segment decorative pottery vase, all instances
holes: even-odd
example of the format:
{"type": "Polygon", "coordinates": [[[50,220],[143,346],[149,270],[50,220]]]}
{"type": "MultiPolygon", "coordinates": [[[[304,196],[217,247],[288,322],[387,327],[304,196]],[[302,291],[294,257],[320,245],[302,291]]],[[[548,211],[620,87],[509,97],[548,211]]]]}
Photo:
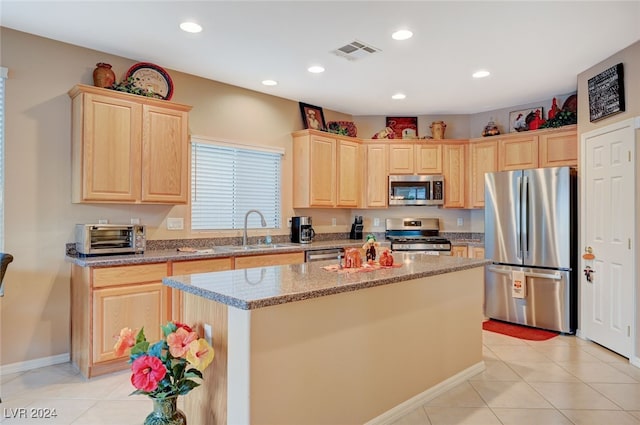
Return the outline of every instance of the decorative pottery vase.
{"type": "Polygon", "coordinates": [[[446,128],[446,124],[442,121],[436,121],[431,124],[430,128],[432,132],[433,139],[443,139],[444,137],[444,133],[446,128]]]}
{"type": "Polygon", "coordinates": [[[185,414],[177,408],[177,397],[169,397],[171,398],[161,399],[152,398],[153,402],[153,412],[148,415],[145,420],[143,425],[186,425],[187,423],[185,414]]]}
{"type": "Polygon", "coordinates": [[[97,63],[93,73],[94,86],[104,88],[111,87],[115,82],[115,75],[112,69],[110,64],[104,63],[97,63]]]}

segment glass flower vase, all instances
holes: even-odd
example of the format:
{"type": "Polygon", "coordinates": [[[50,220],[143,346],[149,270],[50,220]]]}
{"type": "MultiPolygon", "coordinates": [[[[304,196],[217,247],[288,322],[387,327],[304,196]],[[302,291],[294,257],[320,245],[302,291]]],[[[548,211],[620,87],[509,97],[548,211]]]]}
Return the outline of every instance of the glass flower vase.
{"type": "Polygon", "coordinates": [[[153,404],[153,411],[146,418],[143,425],[186,425],[187,423],[185,414],[177,408],[177,397],[169,397],[171,398],[161,399],[152,398],[153,404]]]}

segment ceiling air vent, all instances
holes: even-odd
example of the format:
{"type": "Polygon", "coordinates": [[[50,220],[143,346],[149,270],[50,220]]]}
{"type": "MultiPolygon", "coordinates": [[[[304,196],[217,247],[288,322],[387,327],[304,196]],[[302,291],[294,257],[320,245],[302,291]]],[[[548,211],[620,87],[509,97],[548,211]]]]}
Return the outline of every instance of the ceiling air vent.
{"type": "Polygon", "coordinates": [[[365,43],[356,40],[331,52],[338,56],[343,57],[351,61],[358,60],[380,51],[381,50],[365,43]]]}

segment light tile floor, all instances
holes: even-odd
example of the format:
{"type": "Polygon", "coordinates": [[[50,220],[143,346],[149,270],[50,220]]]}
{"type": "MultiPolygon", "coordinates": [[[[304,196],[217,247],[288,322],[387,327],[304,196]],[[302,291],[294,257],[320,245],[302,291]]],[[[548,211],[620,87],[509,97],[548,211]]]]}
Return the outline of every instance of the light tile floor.
{"type": "MultiPolygon", "coordinates": [[[[640,369],[629,364],[628,360],[597,345],[574,337],[562,335],[547,341],[537,342],[520,340],[494,333],[483,331],[486,370],[411,412],[393,425],[572,425],[613,425],[640,424],[640,369]]],[[[140,425],[153,406],[145,396],[130,396],[129,372],[125,371],[87,381],[68,363],[0,377],[0,394],[3,402],[0,406],[0,424],[120,425],[140,425]],[[47,409],[56,413],[57,417],[46,419],[34,417],[34,413],[47,413],[47,409]]]]}

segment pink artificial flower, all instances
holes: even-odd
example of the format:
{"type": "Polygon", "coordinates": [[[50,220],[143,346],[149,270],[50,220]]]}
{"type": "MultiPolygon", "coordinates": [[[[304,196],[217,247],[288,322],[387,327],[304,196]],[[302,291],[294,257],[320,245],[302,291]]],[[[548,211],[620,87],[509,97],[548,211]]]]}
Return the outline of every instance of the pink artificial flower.
{"type": "Polygon", "coordinates": [[[176,358],[183,358],[189,349],[189,345],[198,338],[197,334],[194,332],[188,332],[184,327],[179,327],[176,331],[172,333],[167,336],[167,343],[169,346],[169,350],[172,356],[176,358]]]}
{"type": "Polygon", "coordinates": [[[212,361],[214,357],[214,350],[208,343],[205,339],[201,338],[201,339],[191,342],[188,348],[188,352],[186,357],[189,362],[197,369],[202,372],[207,368],[212,361]]]}
{"type": "Polygon", "coordinates": [[[166,375],[167,371],[164,365],[157,357],[147,355],[143,355],[135,359],[131,366],[132,372],[131,381],[134,387],[142,391],[151,392],[158,388],[158,384],[166,375]]]}
{"type": "Polygon", "coordinates": [[[126,350],[134,346],[136,342],[136,337],[132,329],[128,328],[123,328],[120,332],[120,334],[114,347],[115,353],[118,357],[122,356],[126,350]]]}

